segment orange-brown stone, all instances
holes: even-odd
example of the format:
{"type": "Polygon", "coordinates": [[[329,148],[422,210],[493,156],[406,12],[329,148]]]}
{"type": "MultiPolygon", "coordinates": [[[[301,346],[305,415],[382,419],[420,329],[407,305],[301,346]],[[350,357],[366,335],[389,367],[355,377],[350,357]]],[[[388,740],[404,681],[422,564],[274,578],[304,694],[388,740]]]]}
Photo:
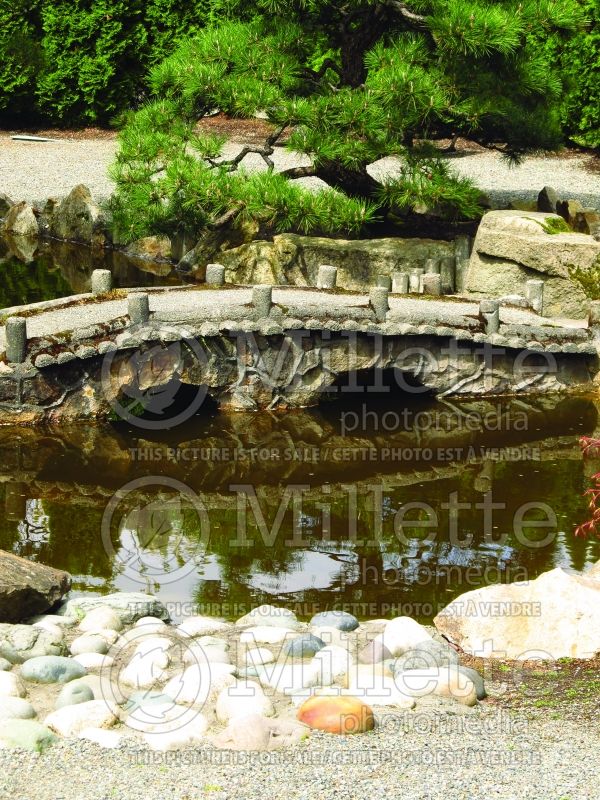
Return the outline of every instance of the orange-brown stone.
{"type": "Polygon", "coordinates": [[[375,726],[373,711],[370,707],[357,698],[350,697],[314,696],[305,701],[300,707],[297,715],[299,720],[310,727],[327,732],[341,735],[360,733],[372,730],[375,726]]]}

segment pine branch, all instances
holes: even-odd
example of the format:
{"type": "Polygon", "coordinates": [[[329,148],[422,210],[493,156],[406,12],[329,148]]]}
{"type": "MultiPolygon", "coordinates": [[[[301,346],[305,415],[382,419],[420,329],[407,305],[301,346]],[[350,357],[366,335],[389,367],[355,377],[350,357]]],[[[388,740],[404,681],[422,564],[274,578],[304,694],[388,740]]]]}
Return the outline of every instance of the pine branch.
{"type": "Polygon", "coordinates": [[[411,28],[418,30],[426,30],[428,27],[426,17],[411,11],[402,0],[385,0],[384,5],[395,10],[411,28]]]}
{"type": "Polygon", "coordinates": [[[296,167],[289,168],[280,172],[279,174],[284,177],[290,179],[294,179],[308,177],[313,177],[317,175],[317,172],[313,166],[300,166],[296,167]]]}

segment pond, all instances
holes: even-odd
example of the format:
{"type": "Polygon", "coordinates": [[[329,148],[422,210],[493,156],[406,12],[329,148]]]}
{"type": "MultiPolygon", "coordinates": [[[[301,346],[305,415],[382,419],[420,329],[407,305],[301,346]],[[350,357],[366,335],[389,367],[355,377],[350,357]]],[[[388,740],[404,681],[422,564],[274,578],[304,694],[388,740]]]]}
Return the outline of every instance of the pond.
{"type": "Polygon", "coordinates": [[[0,307],[4,308],[63,297],[90,291],[92,270],[97,269],[108,269],[112,271],[114,288],[132,288],[142,286],[178,285],[181,281],[170,263],[131,258],[120,252],[52,240],[34,240],[5,236],[0,238],[0,266],[3,278],[0,288],[0,307]]]}
{"type": "Polygon", "coordinates": [[[0,547],[71,572],[76,592],[150,591],[168,603],[174,619],[193,612],[235,618],[262,601],[289,606],[304,618],[327,608],[343,608],[364,619],[406,614],[427,622],[456,595],[485,584],[528,579],[556,566],[579,570],[600,558],[600,541],[574,537],[574,527],[587,517],[584,492],[599,464],[582,457],[577,438],[598,429],[598,404],[590,397],[435,402],[430,399],[411,405],[363,403],[357,400],[308,412],[215,414],[204,411],[179,427],[158,433],[138,427],[78,425],[57,430],[0,428],[0,547]]]}

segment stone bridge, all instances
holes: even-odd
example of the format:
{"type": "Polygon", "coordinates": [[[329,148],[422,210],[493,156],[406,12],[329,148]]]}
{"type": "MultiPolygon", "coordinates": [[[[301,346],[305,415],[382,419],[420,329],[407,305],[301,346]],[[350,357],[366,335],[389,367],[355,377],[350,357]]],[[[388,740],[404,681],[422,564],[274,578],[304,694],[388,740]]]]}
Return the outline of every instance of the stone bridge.
{"type": "Polygon", "coordinates": [[[136,415],[149,411],[161,417],[167,405],[190,404],[193,389],[199,407],[206,398],[233,409],[308,407],[350,391],[389,391],[390,385],[415,394],[430,392],[442,396],[481,396],[591,389],[599,369],[596,316],[587,321],[544,318],[522,303],[400,295],[378,286],[366,294],[341,290],[260,286],[194,286],[111,291],[97,274],[92,293],[5,310],[0,335],[0,420],[6,424],[136,415]]]}

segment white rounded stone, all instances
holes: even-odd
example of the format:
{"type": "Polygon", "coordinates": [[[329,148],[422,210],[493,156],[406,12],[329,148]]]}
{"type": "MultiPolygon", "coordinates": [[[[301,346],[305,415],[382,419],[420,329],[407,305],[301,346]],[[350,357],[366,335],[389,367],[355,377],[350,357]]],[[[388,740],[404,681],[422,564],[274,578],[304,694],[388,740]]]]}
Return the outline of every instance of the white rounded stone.
{"type": "Polygon", "coordinates": [[[423,641],[433,639],[429,633],[420,623],[409,617],[396,617],[388,622],[382,634],[376,639],[381,639],[393,656],[397,658],[423,641]]]}
{"type": "Polygon", "coordinates": [[[108,643],[104,637],[90,634],[84,634],[73,641],[70,646],[70,653],[75,656],[87,653],[101,654],[104,655],[108,652],[108,643]]]}
{"type": "Polygon", "coordinates": [[[182,672],[170,679],[163,688],[163,692],[174,699],[178,703],[189,705],[202,706],[213,696],[236,681],[232,673],[235,668],[231,665],[216,663],[205,665],[193,665],[188,667],[182,672]]]}
{"type": "Polygon", "coordinates": [[[110,629],[116,631],[121,631],[124,626],[118,613],[109,606],[100,606],[88,612],[79,624],[79,629],[83,632],[87,632],[99,629],[110,629]]]}
{"type": "Polygon", "coordinates": [[[155,649],[145,653],[136,653],[128,664],[120,671],[119,678],[119,682],[138,689],[148,689],[167,679],[166,669],[169,664],[169,655],[163,650],[159,649],[155,649]]]}
{"type": "Polygon", "coordinates": [[[26,691],[23,684],[15,673],[2,671],[0,674],[0,697],[11,697],[24,698],[26,695],[26,691]]]}
{"type": "Polygon", "coordinates": [[[194,637],[209,635],[227,630],[231,627],[228,623],[210,617],[202,616],[193,616],[185,619],[177,628],[177,632],[185,636],[194,637]]]}
{"type": "Polygon", "coordinates": [[[247,614],[237,620],[235,624],[239,626],[276,627],[292,630],[297,630],[301,628],[296,616],[293,612],[285,608],[264,604],[254,609],[247,614]]]}
{"type": "Polygon", "coordinates": [[[118,721],[113,707],[103,700],[93,700],[83,703],[67,706],[53,712],[44,720],[44,724],[55,732],[63,736],[76,736],[87,728],[110,728],[118,721]]]}
{"type": "Polygon", "coordinates": [[[246,655],[245,663],[247,667],[250,667],[267,664],[274,662],[275,658],[272,652],[266,648],[256,648],[254,649],[249,649],[246,655]]]}
{"type": "Polygon", "coordinates": [[[40,621],[33,623],[33,627],[42,629],[47,631],[52,634],[56,641],[59,642],[64,639],[64,629],[55,623],[50,621],[40,620],[40,621]]]}
{"type": "Polygon", "coordinates": [[[88,670],[100,670],[107,669],[113,666],[115,660],[110,656],[92,652],[90,653],[83,653],[73,656],[73,661],[75,661],[88,670]]]}
{"type": "Polygon", "coordinates": [[[225,724],[237,717],[253,714],[264,716],[273,716],[275,711],[272,701],[267,697],[259,684],[250,680],[237,680],[219,693],[216,704],[216,714],[219,721],[225,724]]]}
{"type": "Polygon", "coordinates": [[[329,645],[317,652],[310,663],[309,668],[316,670],[318,684],[322,686],[328,686],[338,681],[351,670],[354,662],[352,657],[348,651],[344,648],[336,645],[329,645]]]}
{"type": "Polygon", "coordinates": [[[281,643],[288,638],[292,638],[297,633],[292,630],[275,626],[257,626],[248,629],[240,634],[240,642],[246,644],[276,644],[281,643]]]}

